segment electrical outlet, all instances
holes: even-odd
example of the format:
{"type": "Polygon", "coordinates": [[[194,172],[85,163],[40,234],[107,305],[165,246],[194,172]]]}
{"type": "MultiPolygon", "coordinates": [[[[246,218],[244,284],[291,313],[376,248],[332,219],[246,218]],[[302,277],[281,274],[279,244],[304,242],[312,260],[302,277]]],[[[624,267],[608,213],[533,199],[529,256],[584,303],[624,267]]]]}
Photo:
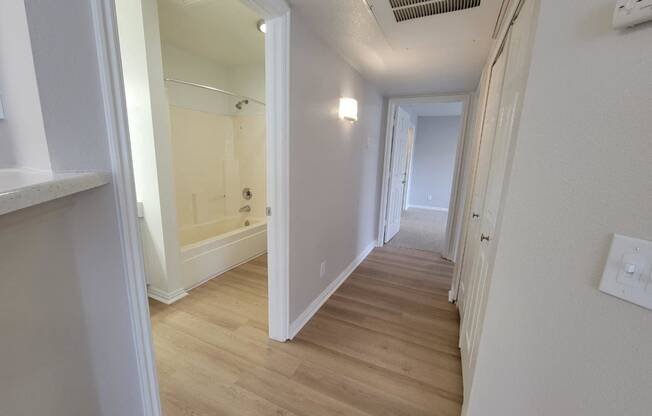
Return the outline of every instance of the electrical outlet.
{"type": "Polygon", "coordinates": [[[323,278],[325,276],[326,270],[326,261],[322,261],[320,267],[320,278],[323,278]]]}
{"type": "Polygon", "coordinates": [[[432,201],[433,197],[431,194],[428,194],[427,196],[427,200],[430,201],[432,201]]]}

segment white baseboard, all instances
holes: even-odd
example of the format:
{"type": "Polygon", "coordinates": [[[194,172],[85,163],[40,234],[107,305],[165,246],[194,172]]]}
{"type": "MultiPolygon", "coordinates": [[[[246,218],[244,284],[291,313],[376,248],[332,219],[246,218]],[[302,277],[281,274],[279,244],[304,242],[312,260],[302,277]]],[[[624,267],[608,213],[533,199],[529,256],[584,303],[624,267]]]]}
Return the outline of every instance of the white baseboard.
{"type": "Polygon", "coordinates": [[[438,207],[427,206],[421,205],[408,205],[408,209],[411,208],[423,209],[441,212],[448,212],[448,208],[438,207]]]}
{"type": "Polygon", "coordinates": [[[165,304],[169,305],[187,296],[188,295],[187,291],[183,289],[179,289],[169,293],[153,287],[149,286],[147,289],[148,295],[149,297],[165,304]]]}
{"type": "Polygon", "coordinates": [[[360,265],[376,246],[377,242],[374,241],[365,248],[361,254],[357,256],[335,280],[329,284],[311,304],[302,312],[300,316],[291,323],[290,330],[289,339],[293,339],[298,333],[308,322],[321,307],[330,297],[346,280],[355,269],[360,265]]]}

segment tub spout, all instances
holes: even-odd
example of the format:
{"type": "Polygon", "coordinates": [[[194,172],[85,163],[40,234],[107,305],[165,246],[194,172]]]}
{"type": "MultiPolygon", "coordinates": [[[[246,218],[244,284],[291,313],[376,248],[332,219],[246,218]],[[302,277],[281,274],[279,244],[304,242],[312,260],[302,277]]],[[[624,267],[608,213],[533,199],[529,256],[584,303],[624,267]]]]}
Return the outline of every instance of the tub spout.
{"type": "Polygon", "coordinates": [[[246,206],[241,207],[239,210],[240,213],[247,212],[251,212],[251,207],[248,205],[244,205],[246,206]]]}

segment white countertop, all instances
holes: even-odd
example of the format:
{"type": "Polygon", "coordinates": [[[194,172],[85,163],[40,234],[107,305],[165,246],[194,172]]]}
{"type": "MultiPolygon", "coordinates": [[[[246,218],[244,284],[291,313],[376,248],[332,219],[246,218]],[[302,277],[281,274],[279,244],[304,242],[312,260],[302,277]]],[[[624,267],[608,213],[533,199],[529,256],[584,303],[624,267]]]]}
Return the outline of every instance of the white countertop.
{"type": "Polygon", "coordinates": [[[103,172],[85,172],[63,173],[16,168],[0,169],[0,215],[5,214],[56,199],[101,186],[111,182],[111,173],[103,172]]]}

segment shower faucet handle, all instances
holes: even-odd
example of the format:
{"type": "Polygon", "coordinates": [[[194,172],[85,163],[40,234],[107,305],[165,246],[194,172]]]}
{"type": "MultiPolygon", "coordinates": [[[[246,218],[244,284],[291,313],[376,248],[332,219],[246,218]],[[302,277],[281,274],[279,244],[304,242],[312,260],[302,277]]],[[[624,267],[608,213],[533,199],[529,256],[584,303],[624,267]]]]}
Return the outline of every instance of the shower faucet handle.
{"type": "Polygon", "coordinates": [[[252,198],[253,194],[250,188],[246,187],[242,189],[242,196],[245,200],[249,200],[252,198]]]}

